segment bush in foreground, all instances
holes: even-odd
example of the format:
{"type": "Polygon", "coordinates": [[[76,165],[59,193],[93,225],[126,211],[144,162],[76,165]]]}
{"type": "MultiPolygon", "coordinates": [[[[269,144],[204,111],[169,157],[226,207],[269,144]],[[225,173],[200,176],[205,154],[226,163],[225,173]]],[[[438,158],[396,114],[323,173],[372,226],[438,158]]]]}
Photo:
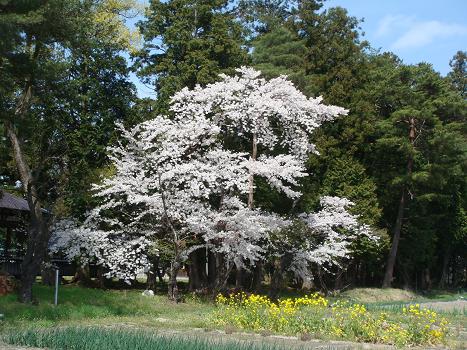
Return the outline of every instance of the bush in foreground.
{"type": "Polygon", "coordinates": [[[444,343],[448,331],[448,321],[433,311],[422,308],[417,304],[403,309],[402,313],[371,312],[363,305],[339,301],[332,304],[326,299],[318,294],[313,294],[300,298],[288,298],[274,302],[265,296],[240,294],[226,296],[219,295],[216,301],[217,307],[210,321],[217,326],[232,326],[242,329],[260,332],[267,330],[276,333],[296,335],[311,334],[323,338],[335,338],[366,342],[392,344],[398,346],[437,344],[444,343]]]}

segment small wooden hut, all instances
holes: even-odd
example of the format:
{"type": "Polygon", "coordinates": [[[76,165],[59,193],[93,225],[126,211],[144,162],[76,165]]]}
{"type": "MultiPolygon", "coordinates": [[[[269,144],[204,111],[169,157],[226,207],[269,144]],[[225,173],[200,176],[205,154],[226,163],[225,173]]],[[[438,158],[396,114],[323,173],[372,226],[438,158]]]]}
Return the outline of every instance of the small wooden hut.
{"type": "MultiPolygon", "coordinates": [[[[3,241],[0,237],[0,270],[16,277],[20,277],[21,273],[21,264],[23,260],[28,233],[28,225],[30,209],[27,200],[0,189],[0,229],[4,230],[3,241]]],[[[67,261],[54,256],[49,259],[55,266],[59,266],[62,275],[72,275],[76,272],[74,265],[67,261]]],[[[44,214],[49,217],[51,215],[49,211],[42,209],[44,214]]]]}
{"type": "Polygon", "coordinates": [[[19,239],[25,239],[26,233],[25,226],[29,216],[29,207],[26,200],[0,189],[0,228],[6,229],[6,234],[2,246],[2,250],[0,254],[1,258],[10,257],[12,253],[15,254],[15,252],[11,252],[11,246],[13,234],[22,236],[19,239]]]}

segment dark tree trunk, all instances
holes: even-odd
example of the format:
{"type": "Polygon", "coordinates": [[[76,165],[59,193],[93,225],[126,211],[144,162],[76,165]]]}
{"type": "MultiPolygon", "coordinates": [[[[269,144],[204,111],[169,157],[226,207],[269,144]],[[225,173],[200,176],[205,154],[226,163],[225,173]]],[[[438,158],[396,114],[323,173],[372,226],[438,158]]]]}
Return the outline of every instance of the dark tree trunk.
{"type": "MultiPolygon", "coordinates": [[[[32,302],[32,287],[39,272],[41,264],[47,252],[49,237],[48,225],[43,215],[40,201],[37,190],[35,181],[25,155],[22,145],[22,141],[16,132],[12,120],[19,120],[25,122],[27,112],[30,106],[33,94],[34,74],[34,70],[32,70],[27,78],[26,85],[20,97],[11,120],[5,118],[4,123],[5,130],[12,146],[13,156],[28,203],[30,218],[26,252],[21,267],[21,285],[19,289],[19,300],[24,303],[28,303],[32,302]]],[[[36,41],[32,46],[32,39],[30,36],[28,46],[31,65],[37,60],[42,47],[41,42],[36,41]]]]}
{"type": "Polygon", "coordinates": [[[180,302],[179,293],[177,282],[177,275],[181,267],[181,265],[178,261],[178,259],[175,259],[172,263],[170,269],[170,273],[168,285],[168,299],[177,302],[180,302]]]}
{"type": "Polygon", "coordinates": [[[404,264],[402,264],[402,269],[403,285],[403,289],[405,290],[409,290],[411,285],[410,273],[408,270],[406,265],[404,264]]]}
{"type": "Polygon", "coordinates": [[[96,278],[97,282],[97,286],[102,289],[106,289],[108,286],[108,280],[105,276],[106,270],[103,266],[99,265],[97,268],[97,274],[96,278]]]}
{"type": "Polygon", "coordinates": [[[32,286],[40,270],[41,264],[46,255],[48,246],[49,236],[48,226],[43,214],[40,201],[37,194],[36,185],[22,149],[21,143],[12,125],[7,119],[4,123],[6,131],[12,145],[13,153],[14,157],[26,195],[30,212],[29,232],[27,240],[27,249],[21,267],[21,286],[19,290],[19,299],[21,302],[28,303],[32,302],[32,286]]]}
{"type": "Polygon", "coordinates": [[[263,279],[263,262],[261,261],[257,261],[257,262],[253,269],[252,283],[251,287],[254,292],[258,293],[261,289],[261,287],[263,279]]]}
{"type": "Polygon", "coordinates": [[[31,194],[29,200],[30,205],[34,210],[31,214],[31,227],[27,242],[27,249],[21,265],[21,286],[19,290],[19,300],[24,303],[32,303],[32,287],[39,272],[41,264],[46,255],[49,238],[49,231],[41,212],[40,207],[37,209],[37,202],[33,201],[31,194]]]}
{"type": "Polygon", "coordinates": [[[55,270],[52,266],[49,259],[47,257],[41,265],[41,281],[43,285],[52,286],[55,284],[55,270]]]}
{"type": "MultiPolygon", "coordinates": [[[[399,204],[396,221],[394,228],[393,238],[390,252],[387,261],[385,274],[382,287],[387,288],[391,287],[394,272],[394,268],[396,260],[398,247],[400,239],[401,232],[404,214],[406,196],[409,189],[407,185],[405,185],[402,190],[401,197],[399,204]]],[[[415,142],[416,137],[415,132],[415,118],[409,118],[409,141],[413,147],[415,142]]],[[[410,177],[413,171],[414,160],[412,154],[409,154],[407,165],[407,171],[406,173],[408,178],[410,177]]]]}
{"type": "Polygon", "coordinates": [[[216,294],[224,289],[224,284],[225,286],[224,280],[227,281],[226,270],[223,255],[220,253],[215,253],[215,259],[216,273],[215,275],[213,289],[216,294]]]}
{"type": "Polygon", "coordinates": [[[320,285],[320,289],[326,293],[327,295],[328,289],[324,279],[323,272],[323,271],[319,265],[317,269],[317,274],[320,285]]]}
{"type": "Polygon", "coordinates": [[[432,286],[432,282],[431,277],[430,270],[429,268],[425,268],[423,271],[422,277],[423,279],[423,289],[426,290],[431,290],[432,286]]]}
{"type": "Polygon", "coordinates": [[[344,283],[343,278],[345,271],[343,268],[338,268],[338,270],[336,273],[336,275],[334,283],[334,289],[337,290],[341,290],[343,287],[344,283]]]}
{"type": "Polygon", "coordinates": [[[167,267],[163,266],[162,268],[160,267],[159,266],[156,270],[157,277],[158,275],[159,283],[163,284],[161,283],[165,282],[163,280],[163,278],[167,271],[167,267]]]}
{"type": "Polygon", "coordinates": [[[157,280],[159,268],[159,258],[158,256],[154,256],[151,260],[151,267],[147,273],[147,275],[146,288],[150,290],[156,291],[157,284],[157,280]]]}
{"type": "Polygon", "coordinates": [[[278,295],[282,289],[284,285],[284,277],[283,279],[284,271],[284,257],[280,257],[282,258],[276,258],[274,261],[274,269],[273,271],[269,293],[270,298],[275,299],[278,295]]]}
{"type": "Polygon", "coordinates": [[[237,267],[235,273],[235,285],[236,289],[242,289],[244,285],[244,269],[240,267],[237,267]]]}
{"type": "Polygon", "coordinates": [[[84,266],[79,263],[78,262],[76,269],[75,275],[71,281],[71,283],[75,283],[82,286],[88,287],[92,285],[89,264],[85,264],[84,266]]]}
{"type": "Polygon", "coordinates": [[[209,250],[207,255],[208,263],[208,274],[207,278],[208,284],[209,289],[214,290],[215,282],[217,278],[216,259],[216,254],[210,251],[209,250]]]}
{"type": "Polygon", "coordinates": [[[214,283],[213,292],[216,294],[223,292],[226,288],[228,279],[231,272],[233,268],[233,264],[231,264],[227,261],[222,253],[215,253],[216,269],[216,273],[214,283]]]}
{"type": "Polygon", "coordinates": [[[450,252],[450,248],[448,247],[444,250],[442,268],[441,274],[438,285],[438,288],[443,289],[446,287],[448,279],[449,270],[450,252]]]}
{"type": "Polygon", "coordinates": [[[146,284],[146,289],[151,290],[155,292],[156,291],[157,277],[154,271],[152,269],[148,271],[146,275],[147,275],[146,284]]]}
{"type": "Polygon", "coordinates": [[[206,279],[207,279],[205,268],[206,262],[205,249],[198,249],[190,254],[189,258],[190,262],[189,267],[189,290],[194,291],[199,290],[205,287],[207,283],[206,279]]]}
{"type": "Polygon", "coordinates": [[[401,198],[399,204],[398,212],[395,226],[391,248],[387,261],[385,274],[382,287],[385,288],[390,288],[392,283],[395,263],[396,261],[397,253],[400,237],[402,225],[404,211],[405,205],[405,187],[402,191],[401,198]]]}

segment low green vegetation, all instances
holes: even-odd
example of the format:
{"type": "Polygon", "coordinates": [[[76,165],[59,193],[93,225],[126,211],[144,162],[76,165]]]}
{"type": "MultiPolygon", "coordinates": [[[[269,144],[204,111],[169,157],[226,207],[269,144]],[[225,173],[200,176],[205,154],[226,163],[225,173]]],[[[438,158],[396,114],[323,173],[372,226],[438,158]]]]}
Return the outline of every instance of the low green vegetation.
{"type": "Polygon", "coordinates": [[[110,329],[79,327],[64,328],[40,330],[31,330],[11,332],[5,335],[4,339],[7,343],[26,346],[45,347],[51,349],[70,350],[74,349],[79,350],[193,350],[279,350],[280,348],[270,344],[256,345],[249,343],[225,343],[196,338],[184,339],[177,337],[169,337],[143,331],[132,331],[120,329],[110,329]]]}
{"type": "Polygon", "coordinates": [[[141,290],[105,290],[79,287],[71,285],[59,287],[59,306],[53,306],[53,288],[35,284],[34,289],[37,305],[26,305],[17,301],[17,295],[11,294],[0,298],[0,313],[5,314],[1,324],[3,328],[18,327],[22,328],[30,326],[33,320],[36,327],[46,327],[69,324],[104,324],[127,323],[144,327],[153,327],[163,323],[166,328],[204,327],[204,315],[213,309],[214,305],[187,296],[183,303],[176,304],[168,302],[166,295],[156,295],[152,297],[141,296],[141,290]]]}
{"type": "MultiPolygon", "coordinates": [[[[37,305],[26,305],[18,302],[16,294],[0,297],[0,313],[4,315],[0,325],[0,331],[7,342],[39,346],[37,342],[49,339],[53,328],[58,338],[72,342],[73,337],[88,331],[82,327],[96,327],[95,334],[103,333],[101,342],[110,337],[109,332],[116,332],[115,338],[122,337],[131,345],[135,334],[148,334],[148,345],[158,336],[166,337],[161,342],[168,341],[184,343],[169,339],[180,336],[214,341],[213,334],[232,333],[232,341],[243,336],[248,341],[251,337],[244,332],[265,335],[287,335],[305,340],[309,339],[359,341],[396,344],[402,346],[410,344],[446,343],[450,346],[454,343],[463,345],[462,335],[467,327],[465,310],[450,311],[436,310],[436,321],[430,324],[432,314],[423,314],[424,303],[409,312],[409,305],[422,301],[437,302],[433,295],[428,298],[413,294],[413,301],[404,299],[391,302],[371,302],[363,297],[368,293],[361,290],[351,291],[326,299],[317,296],[311,297],[289,293],[281,298],[283,304],[271,303],[252,303],[251,308],[239,307],[227,309],[227,305],[216,305],[209,300],[185,294],[184,301],[176,304],[167,301],[164,291],[152,297],[141,296],[141,290],[101,290],[68,285],[60,287],[58,307],[53,305],[53,288],[36,284],[34,291],[37,298],[37,305]],[[446,329],[442,328],[440,322],[445,319],[449,323],[446,329]],[[428,332],[423,328],[429,324],[428,332]],[[442,334],[436,333],[442,329],[442,334]]],[[[442,294],[439,300],[453,300],[457,294],[442,294]]],[[[378,290],[373,290],[377,300],[384,300],[385,291],[380,291],[382,298],[377,298],[378,290]]],[[[54,349],[55,344],[49,344],[48,348],[54,349]]],[[[134,349],[146,349],[143,347],[134,347],[134,349]]],[[[63,349],[75,349],[70,346],[63,349]]]]}

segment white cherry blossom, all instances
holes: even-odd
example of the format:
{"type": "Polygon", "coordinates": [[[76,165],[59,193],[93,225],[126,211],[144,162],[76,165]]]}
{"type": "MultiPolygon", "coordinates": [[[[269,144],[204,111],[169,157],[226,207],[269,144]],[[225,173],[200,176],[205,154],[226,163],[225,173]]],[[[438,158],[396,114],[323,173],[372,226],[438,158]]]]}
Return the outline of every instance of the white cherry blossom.
{"type": "MultiPolygon", "coordinates": [[[[159,116],[128,129],[119,126],[122,136],[120,143],[108,150],[114,173],[93,188],[101,204],[90,212],[84,223],[78,225],[70,221],[59,223],[55,230],[52,250],[62,250],[69,260],[78,257],[83,261],[95,261],[107,268],[109,277],[117,277],[129,281],[147,264],[146,253],[152,241],[160,242],[173,247],[172,273],[175,274],[184,258],[193,250],[206,245],[212,250],[223,254],[230,263],[247,268],[263,258],[270,244],[270,234],[290,225],[291,221],[253,206],[254,179],[261,176],[273,188],[293,199],[300,198],[299,180],[306,176],[305,162],[310,152],[316,152],[315,145],[310,142],[310,134],[324,122],[346,114],[346,110],[340,107],[323,105],[321,98],[307,98],[284,76],[269,80],[260,77],[260,72],[242,66],[233,77],[221,75],[221,81],[207,86],[182,90],[173,96],[170,116],[159,116]],[[237,145],[251,144],[247,149],[237,145]]],[[[293,248],[294,260],[291,269],[304,277],[310,263],[322,264],[331,262],[348,254],[348,243],[359,234],[367,234],[365,229],[344,209],[351,204],[344,199],[325,197],[322,201],[323,209],[317,213],[300,216],[318,241],[311,239],[302,247],[293,248]]]]}

